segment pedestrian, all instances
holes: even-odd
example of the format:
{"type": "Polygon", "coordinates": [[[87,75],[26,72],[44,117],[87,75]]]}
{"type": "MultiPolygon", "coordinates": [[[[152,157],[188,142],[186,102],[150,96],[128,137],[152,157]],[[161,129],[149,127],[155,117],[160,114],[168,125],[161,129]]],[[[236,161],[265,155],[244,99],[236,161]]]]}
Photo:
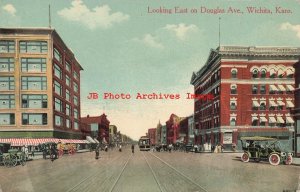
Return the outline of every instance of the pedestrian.
{"type": "Polygon", "coordinates": [[[120,143],[119,148],[119,152],[122,152],[122,145],[120,143]]]}
{"type": "Polygon", "coordinates": [[[100,147],[99,143],[96,147],[95,152],[95,156],[96,154],[95,159],[99,159],[100,147]]]}
{"type": "Polygon", "coordinates": [[[134,144],[132,144],[131,148],[132,150],[133,155],[134,153],[134,144]]]}
{"type": "Polygon", "coordinates": [[[106,144],[105,146],[105,152],[109,151],[108,150],[108,146],[106,144]]]}

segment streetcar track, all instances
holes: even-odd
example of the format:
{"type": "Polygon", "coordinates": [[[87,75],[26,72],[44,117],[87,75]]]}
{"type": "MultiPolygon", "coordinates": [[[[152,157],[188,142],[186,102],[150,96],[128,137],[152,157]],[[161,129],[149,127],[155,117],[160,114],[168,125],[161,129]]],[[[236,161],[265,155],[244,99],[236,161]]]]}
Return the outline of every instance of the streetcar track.
{"type": "Polygon", "coordinates": [[[123,168],[115,181],[113,185],[109,191],[110,192],[112,192],[116,186],[116,185],[120,179],[120,178],[124,171],[129,161],[132,157],[134,155],[130,155],[130,156],[127,161],[123,167],[123,168]]]}
{"type": "Polygon", "coordinates": [[[152,175],[153,175],[156,182],[159,187],[160,191],[163,192],[165,191],[163,190],[161,185],[157,178],[156,174],[155,173],[149,163],[147,159],[144,154],[144,152],[142,152],[144,158],[146,162],[152,173],[152,175]]]}
{"type": "MultiPolygon", "coordinates": [[[[75,191],[77,191],[79,187],[80,190],[80,188],[84,183],[84,185],[88,185],[88,184],[92,182],[90,181],[89,181],[85,183],[84,182],[91,178],[92,178],[98,174],[101,173],[102,170],[99,171],[97,168],[94,173],[86,177],[79,182],[75,185],[67,190],[66,192],[75,191]]],[[[121,157],[122,159],[122,155],[119,156],[113,160],[107,161],[107,162],[104,166],[106,167],[113,163],[114,162],[120,159],[121,157]]],[[[102,182],[102,183],[106,181],[108,178],[107,179],[102,182]]]]}
{"type": "Polygon", "coordinates": [[[155,154],[151,153],[149,154],[151,155],[159,160],[173,170],[178,174],[185,178],[186,179],[190,182],[192,183],[201,189],[206,192],[208,192],[208,191],[197,183],[195,182],[190,178],[184,174],[182,173],[174,167],[168,163],[157,156],[155,154]]]}

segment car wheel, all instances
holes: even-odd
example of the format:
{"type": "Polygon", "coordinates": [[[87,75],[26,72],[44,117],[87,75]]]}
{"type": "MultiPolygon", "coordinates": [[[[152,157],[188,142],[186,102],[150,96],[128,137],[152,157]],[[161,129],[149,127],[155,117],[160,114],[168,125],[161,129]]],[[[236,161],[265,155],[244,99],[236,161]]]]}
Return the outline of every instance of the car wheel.
{"type": "Polygon", "coordinates": [[[247,153],[243,153],[241,157],[241,160],[244,162],[249,162],[249,154],[247,153]]]}
{"type": "Polygon", "coordinates": [[[293,161],[293,159],[291,155],[288,155],[285,161],[283,162],[287,165],[291,165],[293,161]]]}
{"type": "Polygon", "coordinates": [[[269,157],[269,163],[272,165],[278,165],[280,162],[280,158],[278,154],[271,154],[269,157]]]}

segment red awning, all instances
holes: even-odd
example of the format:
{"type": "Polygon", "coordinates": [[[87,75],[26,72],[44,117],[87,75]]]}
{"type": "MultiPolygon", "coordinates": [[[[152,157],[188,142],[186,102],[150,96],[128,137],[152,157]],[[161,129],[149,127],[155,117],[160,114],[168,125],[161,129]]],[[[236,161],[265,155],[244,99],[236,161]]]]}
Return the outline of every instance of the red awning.
{"type": "Polygon", "coordinates": [[[11,146],[20,146],[27,145],[36,146],[43,143],[49,142],[53,142],[58,143],[58,142],[67,143],[82,144],[89,143],[85,140],[67,139],[49,138],[0,138],[0,143],[11,143],[11,146]]]}

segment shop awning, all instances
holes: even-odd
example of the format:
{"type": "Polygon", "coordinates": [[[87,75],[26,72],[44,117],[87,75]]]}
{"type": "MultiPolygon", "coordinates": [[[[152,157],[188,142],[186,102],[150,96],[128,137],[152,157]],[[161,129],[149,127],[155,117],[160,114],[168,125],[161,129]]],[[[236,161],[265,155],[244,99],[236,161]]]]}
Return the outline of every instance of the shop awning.
{"type": "Polygon", "coordinates": [[[292,117],[288,116],[286,118],[286,122],[289,123],[294,123],[294,121],[292,117]]]}
{"type": "Polygon", "coordinates": [[[90,137],[90,136],[86,136],[86,140],[90,142],[91,143],[97,143],[94,141],[95,140],[90,137]]]}
{"type": "Polygon", "coordinates": [[[276,123],[277,122],[275,118],[276,117],[269,117],[269,123],[276,123]]]}
{"type": "Polygon", "coordinates": [[[276,101],[270,100],[269,103],[269,105],[273,107],[277,107],[278,105],[274,102],[276,101]]]}
{"type": "Polygon", "coordinates": [[[49,138],[11,138],[1,139],[0,137],[0,142],[7,143],[11,143],[11,146],[22,146],[26,145],[31,146],[37,146],[40,144],[46,143],[48,142],[52,142],[59,143],[57,142],[67,143],[82,144],[87,143],[89,142],[85,140],[71,139],[67,139],[49,138]]]}
{"type": "Polygon", "coordinates": [[[286,107],[291,108],[295,107],[294,106],[294,105],[291,101],[287,101],[287,103],[286,107]]]}
{"type": "Polygon", "coordinates": [[[278,85],[279,90],[282,91],[286,91],[285,87],[282,85],[278,85]]]}
{"type": "Polygon", "coordinates": [[[252,122],[259,119],[257,118],[259,117],[254,116],[253,118],[252,116],[252,122]]]}
{"type": "Polygon", "coordinates": [[[285,124],[283,123],[285,123],[282,117],[281,116],[277,116],[277,123],[285,124]]]}
{"type": "Polygon", "coordinates": [[[286,85],[288,90],[290,91],[294,91],[294,87],[291,85],[286,85]]]}
{"type": "Polygon", "coordinates": [[[286,104],[282,101],[281,100],[277,101],[278,106],[284,106],[286,104]]]}
{"type": "Polygon", "coordinates": [[[278,91],[277,87],[274,85],[270,85],[270,91],[278,91]]]}
{"type": "Polygon", "coordinates": [[[253,106],[255,107],[259,107],[261,105],[257,102],[259,101],[253,101],[253,106]]]}
{"type": "Polygon", "coordinates": [[[260,116],[260,121],[263,122],[267,122],[267,121],[266,117],[262,116],[261,118],[260,116]]]}
{"type": "Polygon", "coordinates": [[[95,137],[94,140],[96,143],[100,143],[95,137]]]}

